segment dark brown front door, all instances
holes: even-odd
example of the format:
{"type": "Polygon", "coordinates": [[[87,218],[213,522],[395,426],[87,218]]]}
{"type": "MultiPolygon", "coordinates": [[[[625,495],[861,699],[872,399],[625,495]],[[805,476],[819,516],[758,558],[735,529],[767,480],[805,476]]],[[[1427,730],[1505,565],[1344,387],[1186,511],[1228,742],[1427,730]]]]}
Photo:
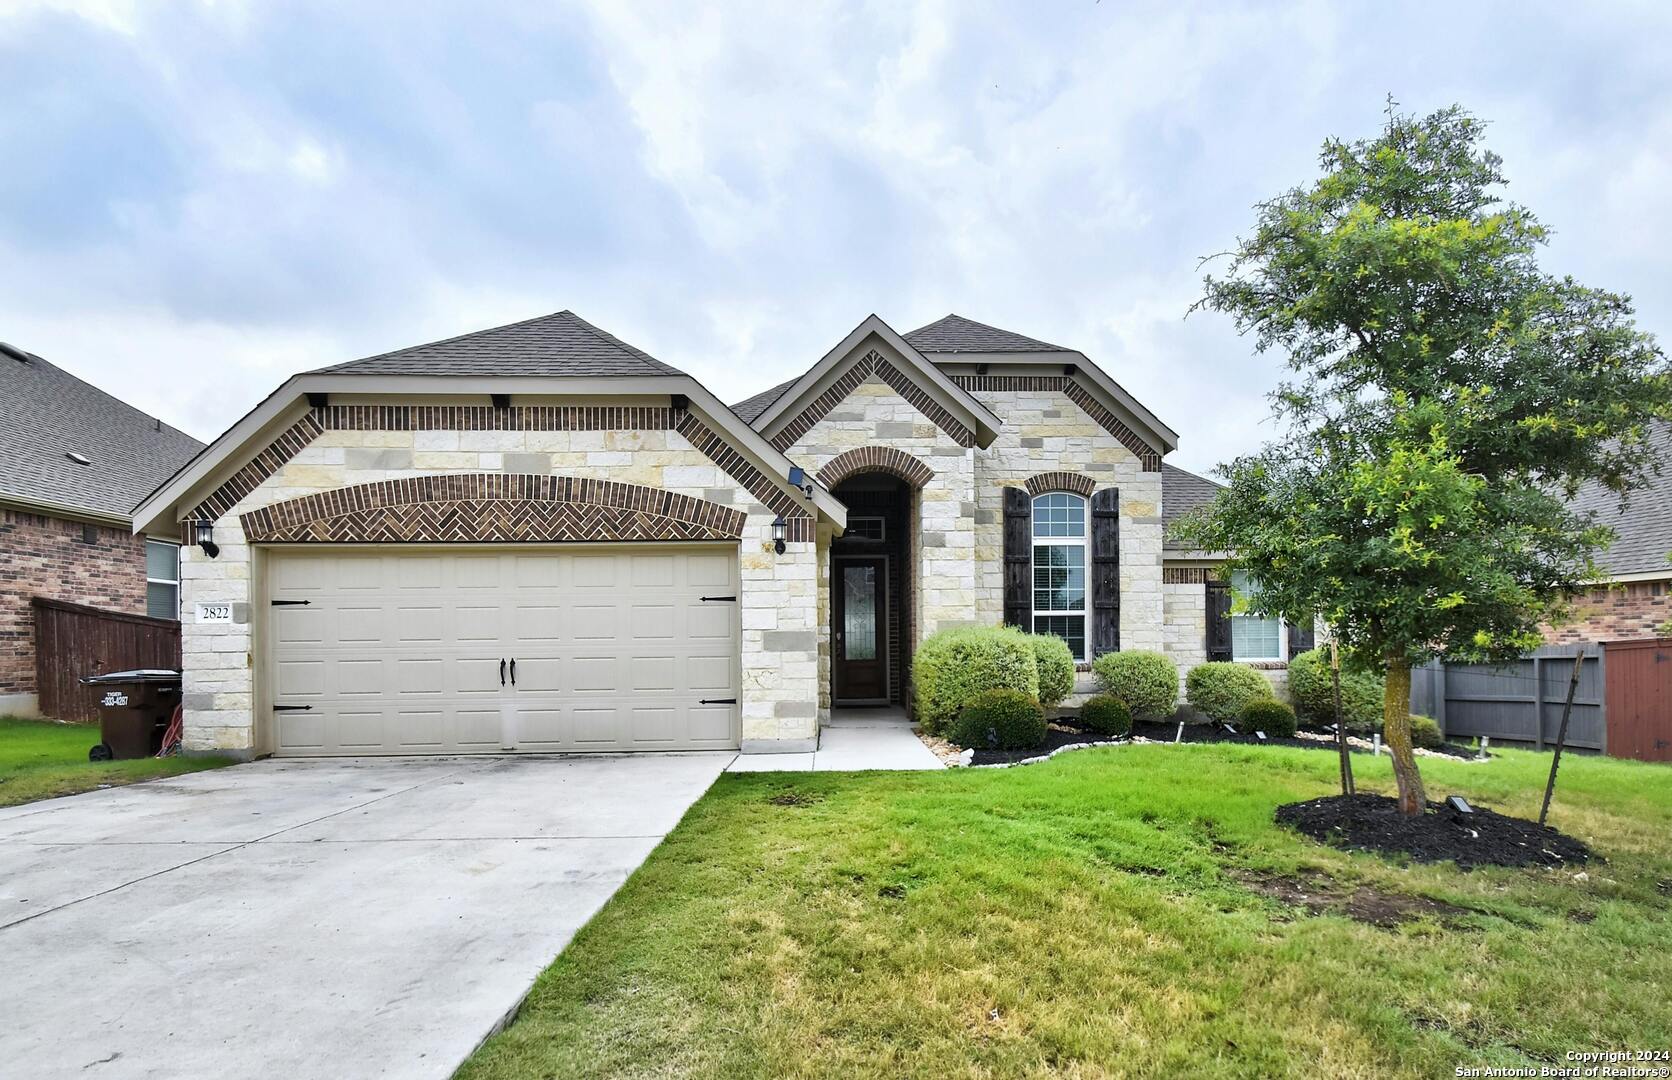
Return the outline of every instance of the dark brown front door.
{"type": "Polygon", "coordinates": [[[888,699],[887,612],[887,563],[884,557],[844,557],[833,560],[833,696],[837,703],[881,703],[888,699]]]}

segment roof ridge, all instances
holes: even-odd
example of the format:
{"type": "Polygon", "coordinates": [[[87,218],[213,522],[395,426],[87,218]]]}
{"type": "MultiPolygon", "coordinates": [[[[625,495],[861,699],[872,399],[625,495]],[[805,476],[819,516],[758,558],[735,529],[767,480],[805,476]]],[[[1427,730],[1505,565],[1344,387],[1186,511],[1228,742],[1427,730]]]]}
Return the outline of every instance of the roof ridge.
{"type": "Polygon", "coordinates": [[[549,317],[559,317],[566,316],[572,322],[601,341],[631,355],[637,359],[647,360],[662,366],[668,366],[649,354],[602,329],[592,324],[569,309],[565,309],[549,317]]]}
{"type": "Polygon", "coordinates": [[[573,317],[573,312],[568,309],[528,318],[511,323],[480,328],[444,338],[394,349],[330,365],[325,368],[314,370],[327,371],[364,361],[382,359],[421,349],[449,344],[487,333],[518,328],[566,315],[573,317]]]}

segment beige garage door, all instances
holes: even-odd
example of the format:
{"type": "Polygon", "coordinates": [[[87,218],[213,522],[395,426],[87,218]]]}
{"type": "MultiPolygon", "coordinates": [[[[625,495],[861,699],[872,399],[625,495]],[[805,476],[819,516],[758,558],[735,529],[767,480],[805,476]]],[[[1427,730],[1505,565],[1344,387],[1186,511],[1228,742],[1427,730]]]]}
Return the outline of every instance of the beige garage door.
{"type": "Polygon", "coordinates": [[[268,661],[278,755],[330,755],[724,749],[739,745],[737,557],[735,549],[651,545],[632,548],[427,551],[408,553],[337,549],[275,550],[269,559],[268,661]]]}

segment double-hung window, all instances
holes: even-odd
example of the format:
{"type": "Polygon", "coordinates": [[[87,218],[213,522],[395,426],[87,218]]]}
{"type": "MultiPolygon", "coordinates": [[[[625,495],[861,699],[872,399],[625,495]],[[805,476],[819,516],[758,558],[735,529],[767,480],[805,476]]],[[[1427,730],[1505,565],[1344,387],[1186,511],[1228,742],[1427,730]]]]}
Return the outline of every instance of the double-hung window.
{"type": "MultiPolygon", "coordinates": [[[[1232,629],[1232,657],[1239,661],[1268,660],[1284,660],[1284,636],[1282,621],[1275,617],[1246,614],[1236,614],[1231,617],[1232,629]]],[[[1232,576],[1232,586],[1238,595],[1255,597],[1259,591],[1245,571],[1235,571],[1232,576]]]]}
{"type": "Polygon", "coordinates": [[[145,545],[147,572],[147,614],[154,618],[179,620],[179,545],[163,541],[146,540],[145,545]]]}
{"type": "Polygon", "coordinates": [[[1056,492],[1037,496],[1032,505],[1033,551],[1033,632],[1064,638],[1077,661],[1086,659],[1087,567],[1087,505],[1084,499],[1069,493],[1056,492]]]}

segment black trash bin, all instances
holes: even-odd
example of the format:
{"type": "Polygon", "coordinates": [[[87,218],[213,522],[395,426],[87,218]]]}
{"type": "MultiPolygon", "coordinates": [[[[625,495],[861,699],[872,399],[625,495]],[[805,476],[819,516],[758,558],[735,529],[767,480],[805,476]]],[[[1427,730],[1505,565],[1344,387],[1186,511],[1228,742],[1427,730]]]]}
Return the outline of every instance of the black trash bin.
{"type": "Polygon", "coordinates": [[[83,679],[82,683],[99,689],[101,742],[89,751],[89,761],[136,759],[155,756],[161,748],[168,725],[180,701],[181,673],[170,669],[139,669],[105,674],[83,679]]]}

